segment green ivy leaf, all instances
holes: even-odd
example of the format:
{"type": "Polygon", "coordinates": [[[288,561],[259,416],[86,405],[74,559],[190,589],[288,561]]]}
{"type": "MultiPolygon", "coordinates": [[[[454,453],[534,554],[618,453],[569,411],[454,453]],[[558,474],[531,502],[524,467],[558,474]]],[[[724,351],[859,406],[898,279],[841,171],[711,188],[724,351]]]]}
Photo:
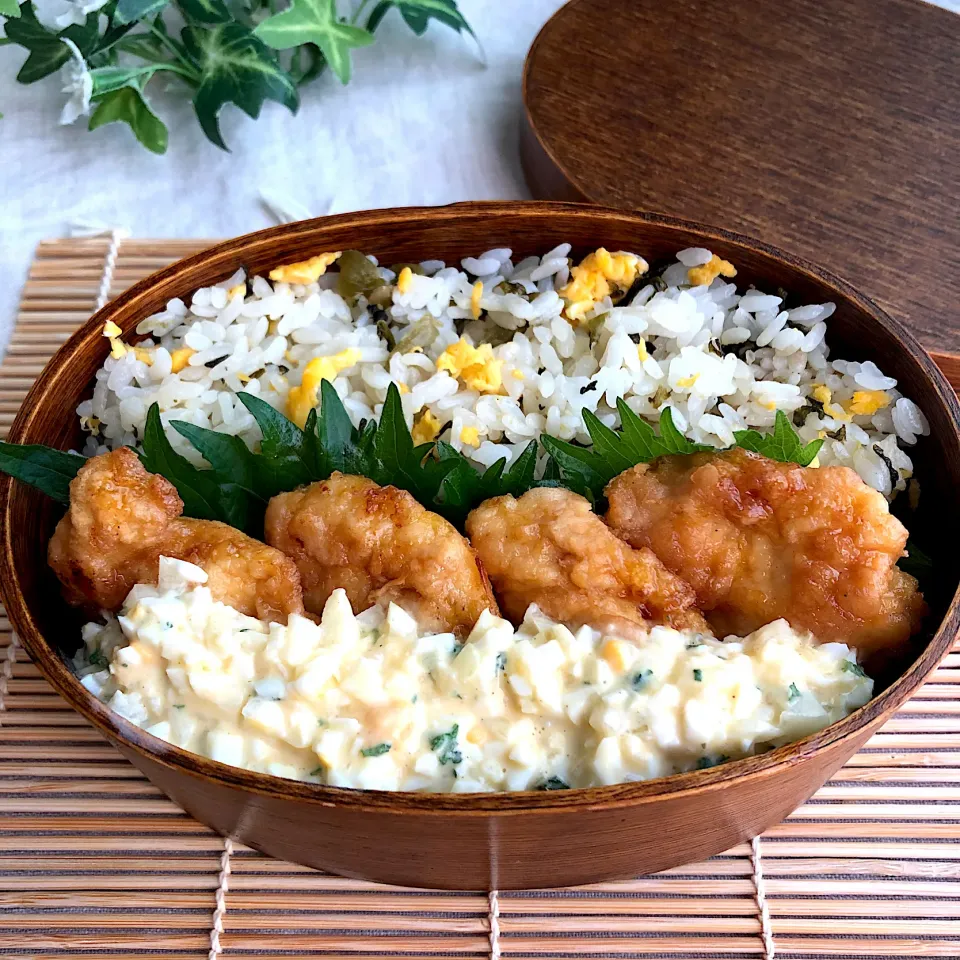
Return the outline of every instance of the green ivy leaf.
{"type": "Polygon", "coordinates": [[[134,87],[141,91],[144,83],[159,69],[158,64],[149,66],[133,67],[107,66],[95,68],[90,71],[93,84],[91,97],[95,100],[126,87],[134,87]]]}
{"type": "Polygon", "coordinates": [[[197,117],[208,139],[223,149],[227,149],[219,128],[218,118],[223,105],[232,102],[254,120],[258,117],[264,101],[268,98],[281,103],[295,113],[300,105],[295,84],[283,70],[268,47],[246,27],[239,23],[231,22],[209,28],[191,25],[183,28],[182,37],[187,51],[201,72],[201,81],[193,101],[197,117]]]}
{"type": "Polygon", "coordinates": [[[738,446],[742,448],[781,462],[793,462],[806,467],[814,460],[823,444],[823,440],[817,439],[804,445],[784,412],[777,411],[773,434],[763,434],[756,430],[735,431],[734,435],[738,446]]]}
{"type": "MultiPolygon", "coordinates": [[[[139,142],[157,155],[165,153],[168,145],[168,132],[164,123],[152,111],[138,88],[131,85],[122,85],[103,93],[97,93],[101,98],[89,120],[89,130],[93,130],[110,123],[121,122],[128,124],[139,142]]],[[[96,72],[109,71],[115,75],[110,82],[118,83],[121,75],[125,72],[122,68],[101,68],[96,72]]]]}
{"type": "Polygon", "coordinates": [[[66,505],[69,501],[69,484],[86,461],[86,457],[38,445],[20,445],[0,442],[0,471],[34,487],[53,499],[66,505]]]}
{"type": "Polygon", "coordinates": [[[223,0],[176,0],[177,4],[188,21],[204,24],[215,24],[231,22],[232,17],[223,0]]]}
{"type": "Polygon", "coordinates": [[[465,30],[475,37],[471,28],[453,0],[393,0],[406,23],[419,37],[424,34],[432,18],[459,32],[465,30]]]}
{"type": "Polygon", "coordinates": [[[284,50],[310,42],[315,43],[320,49],[326,62],[344,85],[349,82],[351,69],[350,50],[368,45],[373,42],[373,36],[367,30],[342,22],[338,17],[334,0],[294,0],[288,9],[265,20],[255,30],[256,35],[268,45],[279,50],[284,50]]]}
{"type": "Polygon", "coordinates": [[[118,0],[114,18],[118,24],[132,24],[158,14],[166,7],[168,0],[118,0]]]}
{"type": "Polygon", "coordinates": [[[83,25],[73,25],[57,34],[50,32],[37,20],[31,2],[21,4],[19,18],[5,21],[5,32],[7,39],[27,49],[30,53],[17,75],[19,83],[29,84],[44,78],[62,67],[71,57],[70,49],[61,41],[64,37],[74,42],[83,55],[89,54],[98,40],[97,14],[91,14],[83,25]]]}

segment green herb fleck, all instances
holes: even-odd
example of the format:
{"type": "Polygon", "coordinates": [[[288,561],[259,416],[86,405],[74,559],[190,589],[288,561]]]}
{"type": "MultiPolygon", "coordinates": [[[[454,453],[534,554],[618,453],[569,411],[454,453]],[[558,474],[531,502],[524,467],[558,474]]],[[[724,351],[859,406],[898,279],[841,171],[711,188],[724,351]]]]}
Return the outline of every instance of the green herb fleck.
{"type": "Polygon", "coordinates": [[[853,673],[855,676],[867,678],[867,674],[859,664],[854,661],[848,660],[844,660],[842,668],[845,672],[853,673]]]}
{"type": "Polygon", "coordinates": [[[796,684],[791,682],[788,688],[788,700],[792,701],[800,697],[801,693],[796,684]]]}
{"type": "Polygon", "coordinates": [[[570,786],[562,779],[556,776],[551,776],[551,777],[542,782],[536,789],[542,791],[546,791],[570,789],[570,786]]]}
{"type": "Polygon", "coordinates": [[[457,740],[459,729],[459,725],[455,723],[449,731],[434,737],[430,740],[430,746],[433,751],[438,752],[439,764],[459,764],[462,760],[462,755],[458,747],[457,740]]]}
{"type": "Polygon", "coordinates": [[[324,769],[323,764],[310,771],[309,776],[317,776],[323,773],[324,769]]]}
{"type": "Polygon", "coordinates": [[[88,662],[92,665],[104,668],[109,668],[109,661],[103,652],[98,648],[89,653],[88,662]]]}
{"type": "Polygon", "coordinates": [[[507,654],[504,652],[499,652],[496,658],[495,669],[496,676],[506,671],[505,670],[507,665],[507,654]]]}
{"type": "Polygon", "coordinates": [[[173,704],[173,708],[176,709],[183,709],[185,708],[185,704],[173,704]]]}
{"type": "Polygon", "coordinates": [[[640,671],[633,676],[631,680],[631,685],[634,690],[638,691],[644,688],[653,674],[652,669],[646,669],[640,671]]]}
{"type": "Polygon", "coordinates": [[[693,668],[693,677],[694,681],[698,682],[702,682],[702,670],[698,668],[693,668]]]}
{"type": "Polygon", "coordinates": [[[371,747],[362,749],[360,754],[364,757],[377,757],[388,753],[392,747],[392,743],[381,743],[371,747]]]}

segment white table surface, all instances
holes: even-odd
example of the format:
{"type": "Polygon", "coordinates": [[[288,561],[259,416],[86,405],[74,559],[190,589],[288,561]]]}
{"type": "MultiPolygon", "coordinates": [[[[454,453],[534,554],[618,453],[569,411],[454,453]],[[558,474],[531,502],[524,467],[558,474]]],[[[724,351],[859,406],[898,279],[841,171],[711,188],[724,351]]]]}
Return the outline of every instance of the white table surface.
{"type": "MultiPolygon", "coordinates": [[[[261,190],[280,192],[311,215],[397,205],[442,204],[461,200],[525,198],[529,195],[520,169],[517,138],[521,108],[521,73],[524,56],[540,27],[563,0],[462,0],[459,5],[483,42],[487,64],[481,64],[471,40],[433,23],[425,39],[417,39],[393,12],[380,28],[377,44],[354,53],[354,79],[344,88],[329,73],[304,89],[298,116],[267,100],[259,120],[254,122],[229,105],[221,116],[222,130],[233,152],[226,154],[207,142],[179,90],[152,98],[171,131],[168,153],[158,158],[137,144],[125,124],[112,124],[88,134],[81,118],[74,127],[57,125],[62,101],[57,75],[27,87],[14,81],[24,55],[17,47],[0,47],[0,156],[3,184],[0,208],[0,346],[6,345],[13,328],[18,298],[35,246],[41,239],[67,235],[71,222],[86,221],[124,228],[137,237],[231,237],[275,223],[259,199],[261,190]]],[[[960,12],[960,0],[939,0],[942,5],[960,12]]]]}

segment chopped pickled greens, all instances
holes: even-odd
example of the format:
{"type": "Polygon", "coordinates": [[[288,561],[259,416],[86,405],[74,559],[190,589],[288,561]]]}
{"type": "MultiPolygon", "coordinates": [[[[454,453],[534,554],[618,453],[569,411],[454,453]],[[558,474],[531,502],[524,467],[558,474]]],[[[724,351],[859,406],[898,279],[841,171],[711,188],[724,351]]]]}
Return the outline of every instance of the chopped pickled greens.
{"type": "Polygon", "coordinates": [[[337,283],[337,291],[345,299],[350,300],[361,295],[367,296],[377,288],[386,283],[380,275],[377,267],[361,252],[354,250],[345,250],[338,261],[339,273],[337,283]]]}

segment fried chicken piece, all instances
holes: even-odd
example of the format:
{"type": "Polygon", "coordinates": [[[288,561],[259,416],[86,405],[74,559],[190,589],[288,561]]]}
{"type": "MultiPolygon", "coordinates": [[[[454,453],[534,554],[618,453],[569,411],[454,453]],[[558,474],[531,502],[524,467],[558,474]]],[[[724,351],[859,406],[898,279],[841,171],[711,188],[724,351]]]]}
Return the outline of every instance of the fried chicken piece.
{"type": "Polygon", "coordinates": [[[584,497],[563,489],[535,488],[517,499],[508,495],[486,501],[469,514],[466,524],[467,534],[488,572],[505,615],[518,625],[530,604],[537,604],[546,615],[574,627],[586,624],[633,638],[642,634],[650,623],[665,623],[675,627],[708,630],[706,623],[694,607],[695,597],[692,588],[668,570],[649,549],[632,549],[610,531],[584,497]]]}
{"type": "Polygon", "coordinates": [[[245,614],[267,620],[285,622],[290,613],[303,613],[301,586],[295,564],[280,552],[223,523],[181,518],[183,504],[173,485],[163,477],[147,472],[132,449],[123,448],[89,459],[70,484],[70,507],[56,528],[48,549],[49,563],[63,585],[64,596],[70,604],[90,609],[116,611],[136,583],[156,583],[160,555],[188,561],[204,568],[213,597],[245,614]]]}
{"type": "Polygon", "coordinates": [[[649,547],[671,570],[693,585],[700,605],[719,634],[746,634],[778,618],[786,618],[795,628],[810,630],[820,642],[841,641],[857,647],[863,656],[903,644],[918,628],[926,607],[915,580],[894,565],[904,551],[908,531],[889,513],[886,499],[847,467],[802,468],[737,449],[721,453],[671,456],[631,468],[607,486],[609,526],[633,548],[649,547]]]}
{"type": "Polygon", "coordinates": [[[302,579],[306,609],[319,615],[333,590],[343,588],[357,613],[377,603],[395,602],[416,618],[422,629],[467,635],[483,611],[499,612],[482,565],[466,540],[448,521],[421,506],[409,493],[392,486],[382,487],[367,478],[334,472],[330,478],[272,498],[265,513],[266,540],[295,560],[302,579]]]}

